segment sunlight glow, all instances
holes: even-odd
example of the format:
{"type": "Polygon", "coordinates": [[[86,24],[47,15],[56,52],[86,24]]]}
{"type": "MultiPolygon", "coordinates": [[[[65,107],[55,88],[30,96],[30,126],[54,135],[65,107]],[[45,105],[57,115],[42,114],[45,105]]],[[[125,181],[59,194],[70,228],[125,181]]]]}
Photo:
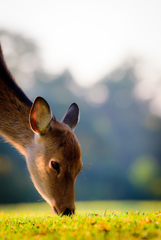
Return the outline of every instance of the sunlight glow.
{"type": "Polygon", "coordinates": [[[70,0],[69,1],[61,0],[46,1],[44,0],[26,1],[15,0],[14,2],[10,0],[5,0],[1,6],[0,22],[2,28],[18,32],[24,34],[26,37],[35,39],[41,51],[42,60],[46,70],[51,73],[58,74],[67,69],[71,72],[73,76],[80,85],[87,86],[101,79],[104,75],[109,73],[125,59],[131,56],[152,59],[150,68],[154,68],[156,63],[160,68],[161,62],[161,49],[160,45],[161,39],[161,33],[159,30],[161,26],[161,1],[155,0],[138,0],[134,1],[124,0],[121,1],[117,0],[84,0],[80,1],[70,0]]]}
{"type": "Polygon", "coordinates": [[[91,88],[89,89],[86,97],[88,102],[90,103],[97,104],[101,104],[105,102],[108,98],[108,93],[109,95],[107,87],[103,84],[97,84],[95,85],[91,88]]]}

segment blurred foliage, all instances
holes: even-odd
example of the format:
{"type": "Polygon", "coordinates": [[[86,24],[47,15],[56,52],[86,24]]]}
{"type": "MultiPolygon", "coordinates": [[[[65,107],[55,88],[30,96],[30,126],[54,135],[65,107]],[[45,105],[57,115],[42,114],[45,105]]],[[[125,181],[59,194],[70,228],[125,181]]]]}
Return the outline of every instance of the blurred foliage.
{"type": "MultiPolygon", "coordinates": [[[[58,76],[52,76],[45,72],[42,66],[38,48],[33,41],[18,35],[4,31],[0,31],[0,39],[5,55],[7,63],[18,83],[29,97],[33,101],[36,96],[42,96],[48,101],[55,116],[60,120],[71,103],[75,102],[79,105],[81,113],[80,120],[75,132],[80,142],[82,150],[83,170],[79,175],[76,182],[76,200],[131,199],[161,199],[161,164],[160,160],[161,156],[161,119],[150,112],[149,107],[149,101],[140,101],[133,92],[139,80],[136,76],[135,71],[135,64],[128,61],[110,74],[106,76],[96,84],[90,88],[83,88],[77,85],[70,74],[67,70],[58,76]]],[[[1,189],[0,198],[1,203],[29,202],[33,201],[42,200],[38,193],[34,188],[29,176],[24,158],[12,147],[8,144],[1,141],[0,146],[0,185],[1,189]]]]}

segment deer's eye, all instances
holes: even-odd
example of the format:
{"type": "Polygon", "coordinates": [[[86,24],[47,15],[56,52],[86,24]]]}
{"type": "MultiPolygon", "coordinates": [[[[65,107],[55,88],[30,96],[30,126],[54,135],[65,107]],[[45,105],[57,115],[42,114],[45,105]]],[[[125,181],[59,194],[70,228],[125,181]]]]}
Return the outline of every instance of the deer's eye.
{"type": "Polygon", "coordinates": [[[58,173],[59,175],[60,171],[60,167],[59,163],[55,162],[56,161],[51,161],[51,165],[53,169],[54,168],[58,173]]]}

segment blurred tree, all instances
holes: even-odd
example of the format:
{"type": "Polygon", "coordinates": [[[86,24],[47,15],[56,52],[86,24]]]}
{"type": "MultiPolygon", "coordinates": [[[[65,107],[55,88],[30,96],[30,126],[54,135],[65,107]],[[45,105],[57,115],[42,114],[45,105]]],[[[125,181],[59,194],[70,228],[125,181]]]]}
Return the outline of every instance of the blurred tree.
{"type": "MultiPolygon", "coordinates": [[[[149,101],[140,101],[134,94],[134,90],[138,80],[135,74],[135,64],[125,63],[92,87],[87,89],[82,88],[76,84],[71,75],[67,70],[59,76],[51,76],[44,71],[42,66],[38,48],[32,41],[14,33],[9,33],[5,31],[0,31],[0,37],[8,65],[15,77],[17,82],[32,100],[39,95],[45,98],[51,106],[52,111],[57,118],[61,119],[69,106],[73,102],[77,102],[81,110],[80,121],[75,131],[82,148],[83,170],[78,176],[76,183],[76,200],[113,199],[161,199],[161,192],[158,186],[161,182],[160,160],[161,156],[161,150],[160,146],[161,138],[161,120],[156,116],[152,115],[149,109],[149,101]]],[[[1,141],[0,146],[0,185],[1,189],[0,198],[0,203],[37,201],[41,198],[31,183],[29,175],[24,159],[8,144],[1,141]]]]}

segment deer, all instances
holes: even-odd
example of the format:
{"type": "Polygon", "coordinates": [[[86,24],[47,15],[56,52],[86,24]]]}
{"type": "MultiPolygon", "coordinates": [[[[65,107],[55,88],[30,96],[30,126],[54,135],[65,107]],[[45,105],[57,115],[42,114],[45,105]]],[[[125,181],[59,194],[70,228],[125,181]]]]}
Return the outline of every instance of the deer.
{"type": "Polygon", "coordinates": [[[1,45],[0,43],[0,133],[3,138],[10,143],[25,157],[28,169],[33,183],[38,192],[51,207],[54,214],[59,215],[73,215],[75,212],[75,191],[74,187],[76,178],[82,168],[81,151],[80,145],[78,140],[74,133],[74,131],[79,119],[79,106],[75,103],[71,104],[60,122],[52,113],[49,105],[45,99],[39,96],[35,98],[33,103],[25,94],[16,82],[11,72],[8,68],[5,60],[1,45]]]}

